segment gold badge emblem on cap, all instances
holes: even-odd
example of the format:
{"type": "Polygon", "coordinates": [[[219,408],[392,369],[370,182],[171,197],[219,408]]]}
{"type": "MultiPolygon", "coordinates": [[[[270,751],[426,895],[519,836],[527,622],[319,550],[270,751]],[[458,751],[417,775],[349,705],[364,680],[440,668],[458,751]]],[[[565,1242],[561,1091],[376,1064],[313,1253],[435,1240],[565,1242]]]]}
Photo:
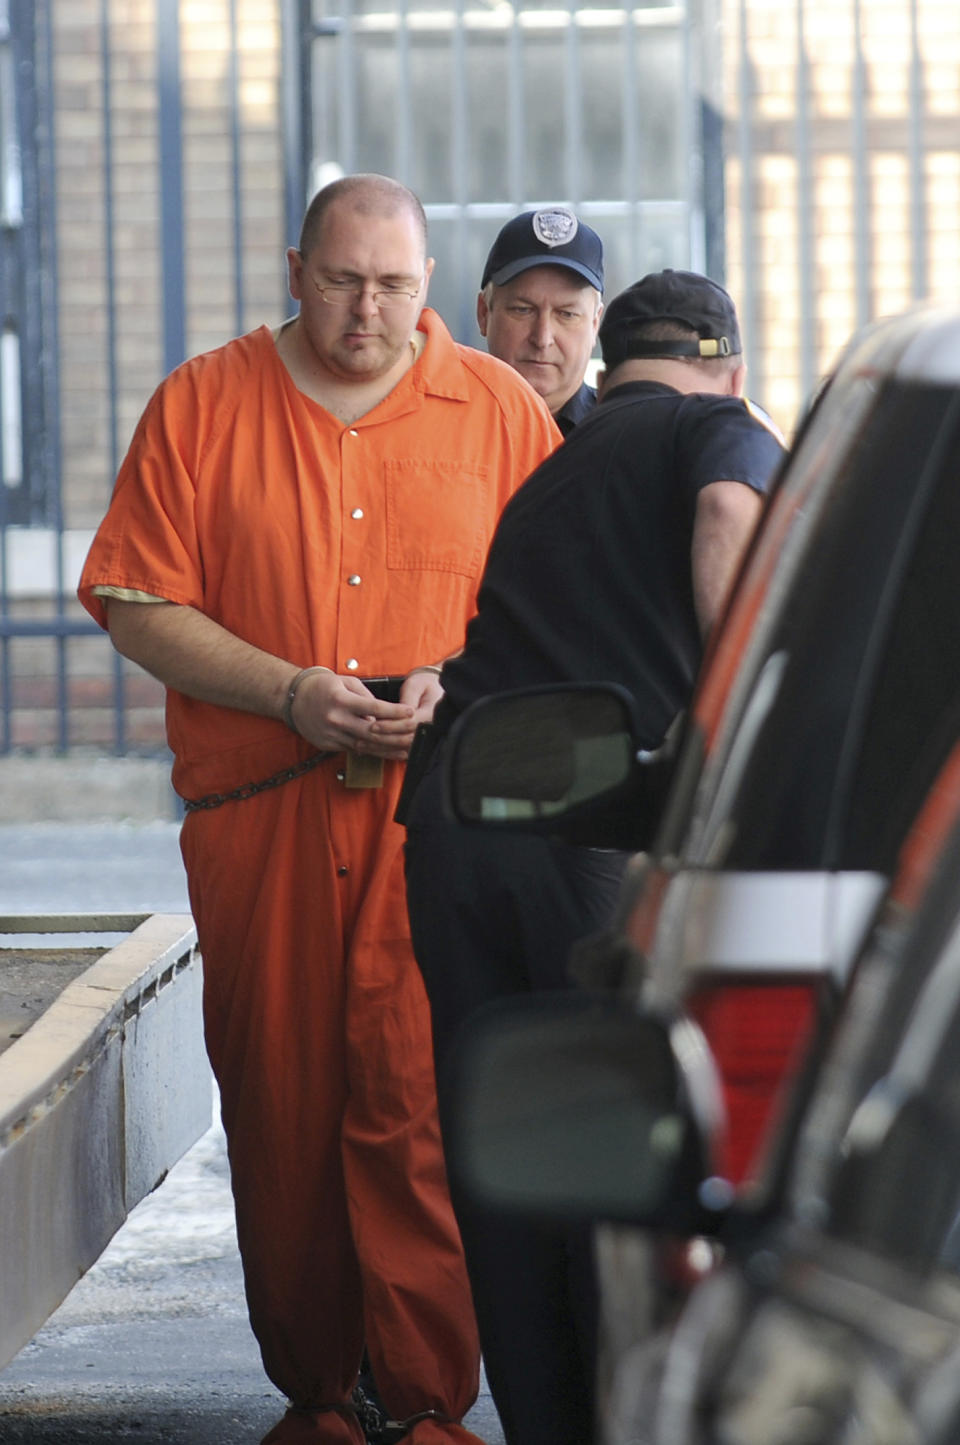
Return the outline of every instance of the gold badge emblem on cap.
{"type": "Polygon", "coordinates": [[[532,227],[535,236],[540,243],[551,248],[570,243],[576,234],[579,224],[575,214],[564,208],[551,208],[535,212],[532,218],[532,227]]]}

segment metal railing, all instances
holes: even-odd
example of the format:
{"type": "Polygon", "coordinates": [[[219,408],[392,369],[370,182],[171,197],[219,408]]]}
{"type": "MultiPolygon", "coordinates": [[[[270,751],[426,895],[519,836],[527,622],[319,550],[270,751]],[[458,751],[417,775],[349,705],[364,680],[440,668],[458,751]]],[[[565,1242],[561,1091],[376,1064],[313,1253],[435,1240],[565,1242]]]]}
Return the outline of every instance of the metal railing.
{"type": "MultiPolygon", "coordinates": [[[[155,366],[141,397],[188,354],[186,227],[184,211],[183,42],[179,5],[156,3],[152,36],[141,38],[141,53],[128,51],[108,0],[100,0],[95,34],[84,35],[80,55],[91,57],[85,73],[96,74],[96,153],[87,181],[97,197],[99,298],[80,322],[60,323],[73,301],[63,295],[56,240],[60,226],[68,265],[76,259],[69,237],[77,215],[76,198],[69,219],[61,205],[62,161],[54,152],[54,136],[70,138],[72,129],[89,128],[90,108],[79,118],[68,79],[53,79],[59,44],[67,52],[70,36],[57,30],[53,0],[0,0],[0,393],[0,753],[19,747],[66,750],[83,745],[118,752],[164,750],[160,697],[152,700],[153,721],[135,738],[129,726],[131,671],[75,600],[79,558],[109,494],[132,424],[134,405],[124,393],[124,346],[129,352],[130,306],[124,295],[125,228],[130,220],[120,213],[130,164],[119,157],[140,101],[118,103],[118,91],[129,84],[130,67],[150,62],[155,170],[155,229],[145,253],[157,276],[160,310],[155,366]],[[84,323],[95,338],[100,385],[95,402],[103,411],[94,460],[101,480],[99,497],[78,496],[63,458],[66,413],[61,398],[66,348],[82,354],[84,323]],[[97,681],[97,726],[82,705],[97,681]],[[80,671],[72,663],[82,642],[87,657],[80,671]]],[[[243,328],[245,295],[244,196],[241,182],[240,25],[236,0],[227,0],[224,93],[229,120],[231,178],[217,218],[232,262],[233,292],[220,320],[223,339],[243,328]]],[[[303,174],[302,158],[287,154],[287,163],[303,174]]]]}
{"type": "Polygon", "coordinates": [[[109,0],[100,0],[94,33],[76,36],[52,0],[0,0],[0,751],[89,747],[120,752],[163,750],[159,693],[117,656],[74,599],[74,579],[137,417],[154,385],[185,356],[283,313],[282,247],[294,243],[305,197],[332,174],[383,169],[412,185],[425,202],[437,264],[429,296],[462,341],[480,343],[472,312],[482,260],[499,225],[522,205],[569,202],[604,235],[610,293],[662,264],[702,268],[733,287],[747,340],[751,393],[787,430],[842,336],[899,302],[960,287],[930,239],[954,228],[960,258],[960,202],[933,196],[931,158],[956,155],[957,100],[934,91],[937,49],[960,63],[948,0],[831,0],[698,0],[616,6],[522,0],[499,6],[414,0],[393,8],[367,0],[222,0],[204,35],[195,10],[156,0],[149,34],[120,28],[109,0]],[[902,274],[890,288],[890,227],[898,229],[902,274]],[[838,214],[843,216],[842,264],[831,259],[838,214]],[[884,190],[884,168],[896,163],[899,191],[884,190]],[[899,77],[896,104],[883,89],[893,68],[899,77]],[[897,30],[895,55],[881,25],[897,30]]]}

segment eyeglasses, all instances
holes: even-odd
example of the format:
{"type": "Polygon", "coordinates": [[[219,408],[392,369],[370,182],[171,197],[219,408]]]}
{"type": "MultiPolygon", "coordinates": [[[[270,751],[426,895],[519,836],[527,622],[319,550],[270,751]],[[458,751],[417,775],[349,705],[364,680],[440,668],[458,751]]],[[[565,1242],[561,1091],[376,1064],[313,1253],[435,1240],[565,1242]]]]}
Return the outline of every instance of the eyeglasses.
{"type": "MultiPolygon", "coordinates": [[[[332,306],[344,306],[352,304],[361,298],[366,290],[366,284],[354,282],[329,282],[323,285],[312,275],[310,278],[323,301],[332,306]]],[[[422,277],[414,291],[401,287],[375,290],[369,293],[375,305],[381,309],[398,307],[416,299],[419,294],[422,283],[422,277]]]]}

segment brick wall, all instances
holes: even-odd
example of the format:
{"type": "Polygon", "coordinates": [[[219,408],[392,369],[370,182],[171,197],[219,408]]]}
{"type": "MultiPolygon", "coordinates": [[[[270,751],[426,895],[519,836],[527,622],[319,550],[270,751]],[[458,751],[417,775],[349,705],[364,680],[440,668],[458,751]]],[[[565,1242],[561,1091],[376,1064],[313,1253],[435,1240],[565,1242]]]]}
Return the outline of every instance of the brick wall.
{"type": "MultiPolygon", "coordinates": [[[[118,408],[114,423],[109,410],[104,92],[105,74],[100,48],[100,0],[54,0],[53,19],[64,514],[68,528],[93,529],[108,503],[115,463],[163,369],[155,5],[173,0],[112,0],[109,6],[118,408]]],[[[802,37],[809,122],[810,183],[801,200],[798,147],[798,8],[778,0],[745,0],[746,34],[741,35],[741,0],[722,0],[723,105],[726,117],[727,281],[739,302],[753,288],[753,333],[744,337],[751,369],[763,385],[757,393],[789,434],[806,397],[799,356],[804,325],[798,270],[805,227],[811,255],[812,334],[817,374],[825,371],[857,325],[857,180],[853,158],[854,0],[804,0],[802,37]],[[752,204],[745,215],[739,145],[743,50],[749,60],[752,204]],[[746,236],[752,243],[753,273],[745,275],[746,236]]],[[[228,0],[179,0],[181,22],[187,354],[286,314],[283,203],[279,0],[237,0],[244,315],[235,316],[228,0]]],[[[918,0],[919,67],[911,68],[910,0],[865,0],[860,4],[865,105],[869,316],[900,310],[913,299],[916,270],[911,210],[910,87],[918,80],[923,94],[924,294],[955,302],[960,293],[960,151],[957,144],[960,89],[960,7],[955,0],[918,0]]],[[[45,746],[53,736],[56,645],[11,643],[15,744],[45,746]]],[[[106,638],[70,646],[76,741],[110,747],[113,734],[107,697],[115,663],[106,638]]],[[[146,747],[162,735],[158,688],[133,670],[138,710],[129,733],[146,747]]]]}
{"type": "MultiPolygon", "coordinates": [[[[109,402],[104,94],[105,70],[100,53],[99,0],[57,0],[53,5],[63,461],[66,522],[69,527],[94,527],[105,509],[113,482],[113,455],[122,456],[141,410],[163,374],[162,281],[159,236],[159,158],[155,0],[114,0],[110,7],[110,73],[118,415],[112,439],[109,402]]],[[[275,0],[237,0],[244,312],[238,321],[235,310],[234,210],[229,73],[228,0],[181,4],[181,73],[187,340],[187,355],[218,345],[240,330],[281,319],[284,296],[279,7],[275,0]]]]}
{"type": "MultiPolygon", "coordinates": [[[[108,67],[102,58],[101,0],[56,0],[52,6],[62,460],[65,527],[93,531],[107,506],[116,470],[142,409],[164,373],[161,257],[156,6],[172,0],[110,0],[108,67]],[[117,409],[113,420],[110,408],[105,87],[109,78],[117,409]]],[[[280,20],[278,0],[237,0],[241,241],[244,307],[237,317],[228,0],[180,1],[186,352],[195,355],[265,321],[275,325],[285,312],[283,188],[280,87],[280,20]]],[[[12,713],[10,743],[14,748],[45,748],[57,745],[60,649],[54,640],[28,639],[7,643],[12,713]]],[[[115,740],[113,685],[116,658],[105,636],[67,642],[70,745],[110,750],[115,740]]],[[[155,751],[164,745],[161,687],[137,669],[124,664],[128,744],[136,751],[155,751]]],[[[37,619],[57,609],[40,594],[14,602],[12,610],[37,619]]]]}
{"type": "MultiPolygon", "coordinates": [[[[800,369],[801,301],[798,267],[801,256],[801,227],[806,225],[812,256],[813,332],[818,376],[827,369],[858,324],[856,301],[857,182],[854,165],[853,94],[857,67],[853,0],[804,0],[802,37],[795,7],[778,0],[746,0],[746,37],[741,33],[739,0],[723,0],[724,91],[727,126],[728,283],[739,300],[752,282],[755,296],[755,334],[745,338],[749,361],[764,380],[764,402],[788,431],[805,399],[800,369]],[[744,93],[740,54],[745,41],[753,100],[749,142],[755,165],[753,206],[744,215],[739,125],[744,93]],[[798,55],[805,61],[811,189],[803,199],[800,190],[798,55]],[[749,226],[754,261],[752,278],[744,272],[744,230],[749,226]]],[[[901,310],[917,299],[911,194],[911,86],[916,84],[922,96],[922,219],[926,232],[919,297],[956,304],[960,291],[960,9],[955,0],[918,0],[918,65],[913,65],[909,0],[870,0],[860,5],[862,72],[865,82],[868,319],[901,310]]]]}
{"type": "MultiPolygon", "coordinates": [[[[741,0],[722,0],[723,105],[727,119],[728,281],[738,299],[745,291],[743,232],[748,227],[753,243],[757,334],[746,338],[756,372],[764,378],[764,401],[788,430],[804,398],[799,364],[801,227],[806,225],[813,254],[814,334],[818,372],[827,368],[856,325],[856,177],[853,164],[854,0],[805,0],[801,33],[796,6],[777,0],[745,0],[746,36],[741,34],[741,0]],[[742,100],[741,49],[746,46],[753,97],[750,143],[755,163],[753,206],[743,215],[738,130],[742,100]],[[802,39],[810,130],[810,192],[801,204],[797,132],[798,48],[802,39]]],[[[56,80],[63,433],[67,525],[94,526],[110,495],[113,447],[120,453],[163,368],[157,171],[156,0],[111,0],[111,44],[119,412],[111,440],[106,365],[103,73],[98,25],[101,0],[56,0],[53,10],[56,80]]],[[[283,222],[279,0],[238,0],[245,314],[234,316],[228,0],[181,1],[187,349],[192,354],[284,312],[283,222]]],[[[911,69],[910,0],[871,0],[860,4],[867,154],[866,195],[869,208],[869,305],[872,316],[900,309],[913,299],[909,156],[911,69]]],[[[960,8],[954,0],[919,0],[919,80],[923,94],[925,295],[953,300],[960,292],[960,157],[957,140],[960,87],[960,8]]]]}

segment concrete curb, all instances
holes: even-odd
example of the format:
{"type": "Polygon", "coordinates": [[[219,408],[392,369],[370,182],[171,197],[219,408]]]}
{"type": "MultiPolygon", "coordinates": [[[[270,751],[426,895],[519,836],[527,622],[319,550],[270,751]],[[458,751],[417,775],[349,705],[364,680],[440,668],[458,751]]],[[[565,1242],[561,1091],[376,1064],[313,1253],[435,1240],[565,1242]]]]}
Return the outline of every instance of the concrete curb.
{"type": "MultiPolygon", "coordinates": [[[[0,1366],[6,1364],[46,1320],[99,1255],[129,1212],[210,1125],[212,1092],[201,1027],[201,967],[190,916],[48,919],[51,930],[128,926],[130,936],[93,962],[0,1057],[0,1366]]],[[[2,931],[17,934],[38,920],[0,919],[2,931]]]]}

